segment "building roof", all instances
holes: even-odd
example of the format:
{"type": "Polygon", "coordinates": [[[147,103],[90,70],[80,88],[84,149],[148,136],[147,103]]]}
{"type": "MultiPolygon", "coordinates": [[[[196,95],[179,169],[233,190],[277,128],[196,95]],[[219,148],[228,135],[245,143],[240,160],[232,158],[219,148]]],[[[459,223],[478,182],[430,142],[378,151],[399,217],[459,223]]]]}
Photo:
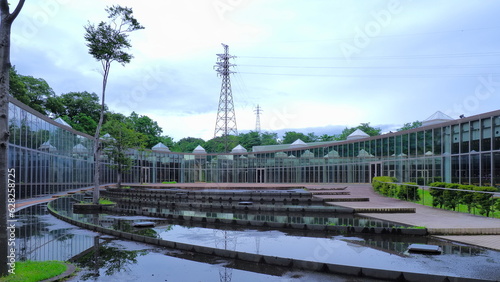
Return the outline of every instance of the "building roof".
{"type": "Polygon", "coordinates": [[[364,138],[371,137],[363,131],[359,129],[357,129],[347,137],[347,140],[352,140],[364,138]]]}
{"type": "Polygon", "coordinates": [[[200,145],[198,145],[193,151],[193,153],[204,154],[206,154],[206,150],[200,145]]]}
{"type": "Polygon", "coordinates": [[[153,152],[154,151],[161,152],[170,152],[169,148],[167,147],[169,146],[167,146],[160,142],[161,143],[159,143],[152,147],[153,152]]]}
{"type": "Polygon", "coordinates": [[[422,122],[422,126],[424,126],[436,124],[452,120],[454,119],[440,111],[437,111],[432,115],[422,122]]]}
{"type": "Polygon", "coordinates": [[[290,144],[289,148],[294,148],[307,146],[307,144],[303,141],[300,139],[295,140],[292,144],[290,144]]]}
{"type": "Polygon", "coordinates": [[[83,154],[88,153],[88,149],[84,146],[82,144],[78,144],[76,145],[72,148],[72,152],[76,154],[83,154]]]}
{"type": "Polygon", "coordinates": [[[54,121],[58,123],[69,127],[72,128],[71,126],[60,117],[59,117],[54,120],[54,121]]]}
{"type": "Polygon", "coordinates": [[[244,153],[248,151],[244,148],[244,147],[239,144],[240,145],[238,145],[231,150],[231,153],[244,153]]]}
{"type": "Polygon", "coordinates": [[[51,143],[50,145],[50,141],[47,141],[42,144],[41,145],[38,149],[42,150],[46,150],[50,152],[56,151],[57,150],[56,147],[54,147],[51,143]]]}

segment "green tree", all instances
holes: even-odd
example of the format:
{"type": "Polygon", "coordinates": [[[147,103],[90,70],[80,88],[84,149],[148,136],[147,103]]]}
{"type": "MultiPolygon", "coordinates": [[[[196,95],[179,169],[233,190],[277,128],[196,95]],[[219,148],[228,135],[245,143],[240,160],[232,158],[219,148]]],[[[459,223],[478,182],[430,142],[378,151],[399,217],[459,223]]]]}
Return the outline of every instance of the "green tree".
{"type": "Polygon", "coordinates": [[[260,135],[259,132],[255,131],[251,131],[247,133],[240,133],[239,136],[239,144],[249,151],[251,150],[253,146],[258,146],[262,144],[262,140],[260,135]]]}
{"type": "Polygon", "coordinates": [[[18,74],[15,68],[11,68],[9,73],[10,77],[10,83],[9,87],[11,95],[18,100],[29,106],[35,110],[47,116],[48,112],[46,106],[46,104],[49,98],[55,96],[55,93],[45,80],[41,78],[35,78],[31,76],[26,76],[18,74]]]}
{"type": "Polygon", "coordinates": [[[173,151],[178,152],[182,152],[191,153],[199,144],[203,147],[205,146],[205,142],[202,138],[186,137],[188,138],[183,138],[176,142],[176,143],[173,149],[170,149],[173,151]]]}
{"type": "Polygon", "coordinates": [[[111,138],[104,138],[104,153],[108,158],[112,164],[109,166],[117,171],[117,183],[119,189],[121,186],[122,174],[131,169],[132,161],[131,157],[126,154],[127,150],[131,148],[143,148],[145,143],[146,136],[133,130],[129,124],[121,122],[118,120],[109,120],[103,127],[102,131],[110,134],[111,138]]]}
{"type": "Polygon", "coordinates": [[[100,141],[100,132],[104,117],[105,107],[105,96],[107,83],[110,69],[112,62],[117,62],[124,65],[130,62],[133,56],[125,51],[131,47],[128,33],[145,28],[132,16],[133,12],[131,8],[116,5],[106,8],[110,22],[100,22],[97,26],[89,23],[85,28],[86,32],[84,36],[91,55],[102,64],[103,75],[102,88],[101,111],[95,134],[94,155],[95,164],[94,179],[95,188],[94,186],[93,202],[97,205],[99,198],[99,157],[101,152],[100,141]]]}
{"type": "Polygon", "coordinates": [[[141,115],[140,117],[136,112],[132,112],[129,119],[134,130],[145,135],[147,139],[146,142],[146,147],[151,148],[155,145],[161,141],[161,134],[163,131],[161,127],[157,123],[147,116],[141,115]]]}
{"type": "Polygon", "coordinates": [[[333,141],[334,140],[334,136],[326,134],[324,134],[318,137],[318,141],[323,142],[329,141],[333,141]]]}
{"type": "Polygon", "coordinates": [[[347,128],[347,127],[343,130],[341,134],[335,137],[335,140],[346,140],[348,136],[358,129],[362,130],[364,132],[370,136],[376,136],[381,134],[381,129],[370,126],[370,123],[361,123],[359,126],[351,128],[347,128]]]}
{"type": "MultiPolygon", "coordinates": [[[[98,95],[97,94],[84,91],[85,92],[70,92],[62,95],[49,98],[47,102],[47,109],[56,117],[61,117],[71,126],[76,130],[92,135],[95,133],[99,119],[101,107],[98,95]]],[[[105,110],[108,110],[105,105],[105,110]]]]}
{"type": "Polygon", "coordinates": [[[175,142],[174,142],[173,138],[167,135],[163,135],[165,136],[160,136],[160,142],[164,144],[165,145],[170,148],[171,151],[174,146],[175,146],[175,142]]]}
{"type": "Polygon", "coordinates": [[[412,129],[417,128],[421,126],[422,126],[422,122],[418,121],[415,121],[411,123],[405,123],[402,128],[397,129],[398,132],[412,129]]]}
{"type": "Polygon", "coordinates": [[[239,140],[239,136],[229,135],[227,137],[223,136],[219,136],[214,138],[207,141],[203,146],[207,152],[214,153],[225,153],[226,151],[226,142],[227,144],[227,152],[229,152],[240,143],[239,140]]]}
{"type": "Polygon", "coordinates": [[[261,143],[261,145],[277,145],[278,143],[278,137],[277,133],[271,132],[262,132],[264,133],[260,133],[261,143]]]}
{"type": "Polygon", "coordinates": [[[8,181],[9,177],[8,158],[9,128],[9,91],[11,63],[10,58],[11,28],[14,21],[19,14],[26,0],[20,0],[11,14],[9,6],[8,0],[0,0],[0,69],[0,134],[0,181],[2,189],[0,189],[0,199],[4,205],[0,210],[0,275],[8,275],[8,248],[7,241],[8,237],[7,222],[7,209],[5,205],[8,201],[8,181]]]}
{"type": "Polygon", "coordinates": [[[282,142],[284,144],[290,144],[294,142],[298,139],[299,139],[306,143],[311,142],[311,137],[302,133],[293,131],[287,131],[289,132],[285,132],[282,142]]]}

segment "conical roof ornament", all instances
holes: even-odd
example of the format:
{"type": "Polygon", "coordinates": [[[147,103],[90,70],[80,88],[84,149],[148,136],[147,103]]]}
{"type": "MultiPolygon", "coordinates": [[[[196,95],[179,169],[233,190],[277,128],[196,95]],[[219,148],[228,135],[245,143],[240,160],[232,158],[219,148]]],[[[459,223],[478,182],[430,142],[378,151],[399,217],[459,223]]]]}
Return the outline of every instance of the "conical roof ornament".
{"type": "Polygon", "coordinates": [[[200,145],[198,145],[193,151],[193,153],[198,154],[206,154],[206,150],[200,145]]]}
{"type": "Polygon", "coordinates": [[[370,137],[370,136],[363,131],[359,129],[356,129],[354,132],[349,135],[346,139],[349,140],[353,140],[365,138],[370,137]]]}
{"type": "Polygon", "coordinates": [[[232,149],[231,152],[232,153],[246,153],[247,151],[243,146],[239,145],[238,145],[232,149]]]}
{"type": "Polygon", "coordinates": [[[289,147],[291,148],[302,147],[307,146],[307,144],[300,139],[298,139],[292,143],[289,147]]]}
{"type": "Polygon", "coordinates": [[[68,126],[68,127],[72,128],[69,124],[60,117],[59,117],[54,120],[54,121],[62,125],[68,126]]]}
{"type": "Polygon", "coordinates": [[[422,122],[422,126],[426,126],[441,123],[446,122],[454,119],[440,111],[438,111],[432,115],[422,122]]]}
{"type": "Polygon", "coordinates": [[[41,150],[52,152],[56,151],[58,149],[49,143],[51,142],[49,141],[47,141],[42,144],[41,145],[38,149],[41,150]]]}
{"type": "Polygon", "coordinates": [[[72,152],[76,154],[84,154],[88,153],[88,149],[84,146],[82,144],[78,144],[73,147],[72,152]]]}
{"type": "Polygon", "coordinates": [[[171,152],[168,147],[169,146],[167,146],[160,142],[161,143],[159,143],[152,147],[152,150],[156,152],[171,152]]]}

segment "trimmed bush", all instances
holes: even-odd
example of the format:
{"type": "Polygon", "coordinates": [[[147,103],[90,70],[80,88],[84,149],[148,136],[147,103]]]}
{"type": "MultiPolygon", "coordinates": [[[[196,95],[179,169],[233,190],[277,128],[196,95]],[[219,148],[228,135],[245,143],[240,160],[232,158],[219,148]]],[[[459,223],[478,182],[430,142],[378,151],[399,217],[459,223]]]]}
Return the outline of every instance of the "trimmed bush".
{"type": "Polygon", "coordinates": [[[420,200],[420,196],[418,192],[418,187],[417,183],[404,183],[406,184],[399,185],[397,195],[398,198],[402,200],[411,201],[418,201],[420,200]]]}
{"type": "MultiPolygon", "coordinates": [[[[433,197],[433,201],[432,203],[433,207],[436,207],[443,208],[444,202],[444,190],[442,189],[438,189],[430,188],[429,192],[432,197],[433,197]]],[[[434,187],[445,188],[447,183],[443,182],[434,182],[430,184],[429,185],[429,186],[434,187]]]]}
{"type": "MultiPolygon", "coordinates": [[[[488,217],[490,213],[490,212],[494,211],[494,209],[495,203],[497,199],[493,198],[493,195],[489,193],[475,193],[474,198],[475,201],[479,209],[479,213],[488,217]]],[[[474,191],[489,192],[498,192],[498,189],[493,187],[475,187],[474,191]]]]}

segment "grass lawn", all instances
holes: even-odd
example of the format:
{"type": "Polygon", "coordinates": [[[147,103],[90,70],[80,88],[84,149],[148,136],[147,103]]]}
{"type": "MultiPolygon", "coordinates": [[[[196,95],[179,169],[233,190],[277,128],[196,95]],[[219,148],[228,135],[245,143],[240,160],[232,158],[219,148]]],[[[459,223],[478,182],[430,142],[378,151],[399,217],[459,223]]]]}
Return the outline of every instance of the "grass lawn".
{"type": "Polygon", "coordinates": [[[11,274],[7,276],[0,277],[0,282],[12,282],[16,281],[23,282],[34,282],[43,280],[54,277],[63,273],[66,271],[67,267],[65,263],[60,261],[24,261],[20,262],[15,262],[15,274],[11,274]]]}
{"type": "Polygon", "coordinates": [[[99,204],[104,204],[102,205],[111,204],[116,204],[116,203],[108,199],[104,198],[100,198],[99,200],[99,204]]]}

